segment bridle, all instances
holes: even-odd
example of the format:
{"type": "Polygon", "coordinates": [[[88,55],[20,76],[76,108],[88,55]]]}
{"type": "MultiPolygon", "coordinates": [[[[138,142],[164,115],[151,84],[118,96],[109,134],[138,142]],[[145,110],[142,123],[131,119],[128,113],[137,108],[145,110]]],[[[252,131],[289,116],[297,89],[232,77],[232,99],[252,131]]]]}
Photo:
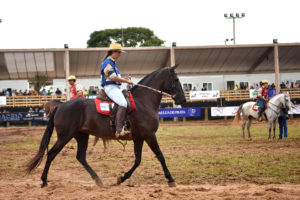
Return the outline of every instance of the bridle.
{"type": "MultiPolygon", "coordinates": [[[[175,98],[176,94],[174,95],[170,94],[166,92],[160,91],[162,90],[155,89],[151,87],[145,85],[139,84],[134,84],[134,86],[138,86],[149,89],[150,90],[151,90],[160,94],[163,95],[173,98],[175,98]]],[[[173,91],[176,87],[174,79],[174,77],[172,77],[171,80],[171,90],[173,91]]],[[[168,70],[170,74],[171,77],[171,74],[170,67],[168,70]]]]}
{"type": "MultiPolygon", "coordinates": [[[[281,108],[280,105],[277,105],[269,101],[268,103],[275,106],[276,107],[280,109],[281,108]]],[[[279,112],[275,111],[272,107],[268,107],[273,111],[278,115],[279,115],[280,111],[279,112]]],[[[285,100],[286,102],[286,99],[285,100]]],[[[284,106],[284,108],[285,108],[285,107],[284,106]]]]}

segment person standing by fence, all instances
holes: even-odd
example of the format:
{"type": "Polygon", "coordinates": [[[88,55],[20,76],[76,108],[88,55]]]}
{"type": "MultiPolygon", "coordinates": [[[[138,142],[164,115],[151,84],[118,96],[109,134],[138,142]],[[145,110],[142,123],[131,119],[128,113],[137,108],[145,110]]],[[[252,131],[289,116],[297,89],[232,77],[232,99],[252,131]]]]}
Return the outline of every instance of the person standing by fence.
{"type": "Polygon", "coordinates": [[[287,139],[288,130],[287,126],[288,110],[286,108],[282,108],[280,111],[280,114],[278,118],[279,128],[279,140],[283,139],[282,138],[283,133],[284,131],[284,138],[287,139]]]}
{"type": "Polygon", "coordinates": [[[83,91],[83,89],[81,85],[77,83],[75,83],[76,81],[76,77],[73,75],[72,75],[68,77],[68,81],[71,86],[71,90],[70,88],[71,94],[71,99],[80,98],[85,98],[83,91]]]}

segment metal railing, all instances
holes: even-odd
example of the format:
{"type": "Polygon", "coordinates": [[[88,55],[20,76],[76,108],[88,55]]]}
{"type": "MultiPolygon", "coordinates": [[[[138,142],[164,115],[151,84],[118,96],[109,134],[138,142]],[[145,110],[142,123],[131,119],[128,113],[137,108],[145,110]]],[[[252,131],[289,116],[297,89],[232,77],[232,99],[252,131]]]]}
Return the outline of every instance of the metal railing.
{"type": "MultiPolygon", "coordinates": [[[[47,102],[53,100],[59,100],[63,102],[66,102],[66,96],[64,95],[48,95],[46,96],[10,96],[6,98],[6,105],[2,106],[3,107],[28,107],[41,106],[47,102]]],[[[250,100],[254,100],[257,98],[250,98],[249,91],[250,90],[221,90],[220,93],[220,98],[225,98],[226,101],[247,100],[252,101],[250,100]]],[[[280,93],[289,93],[291,97],[291,99],[300,98],[300,88],[297,88],[293,89],[281,89],[280,93]]],[[[217,99],[209,99],[191,100],[189,91],[185,91],[185,95],[187,102],[196,102],[213,101],[217,101],[217,99]]],[[[171,98],[167,97],[163,97],[161,102],[164,103],[169,103],[173,102],[171,98]]]]}

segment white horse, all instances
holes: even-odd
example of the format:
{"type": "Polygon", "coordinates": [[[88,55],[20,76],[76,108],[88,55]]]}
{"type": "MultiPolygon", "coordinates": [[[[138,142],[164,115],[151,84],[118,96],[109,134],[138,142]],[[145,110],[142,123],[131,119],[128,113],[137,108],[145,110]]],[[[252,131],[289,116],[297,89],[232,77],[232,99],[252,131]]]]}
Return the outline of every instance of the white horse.
{"type": "MultiPolygon", "coordinates": [[[[273,138],[274,139],[277,137],[275,135],[276,123],[280,113],[280,108],[285,108],[290,109],[293,105],[290,99],[290,98],[289,94],[278,94],[270,99],[264,112],[266,114],[263,114],[262,119],[267,119],[269,124],[269,141],[271,138],[271,129],[273,124],[273,129],[274,133],[273,138]]],[[[257,107],[255,110],[256,104],[255,106],[256,102],[246,102],[240,106],[236,114],[234,121],[237,122],[241,120],[241,116],[240,113],[242,113],[243,121],[242,127],[243,131],[243,139],[245,139],[245,127],[247,120],[248,122],[247,127],[248,133],[248,137],[251,141],[250,128],[252,121],[253,117],[254,118],[258,119],[258,111],[257,107]]]]}

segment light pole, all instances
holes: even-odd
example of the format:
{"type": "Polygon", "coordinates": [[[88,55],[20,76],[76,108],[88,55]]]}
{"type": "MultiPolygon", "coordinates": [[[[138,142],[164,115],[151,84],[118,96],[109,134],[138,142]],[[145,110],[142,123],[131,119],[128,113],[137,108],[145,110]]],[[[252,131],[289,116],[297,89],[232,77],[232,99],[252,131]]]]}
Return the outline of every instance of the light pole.
{"type": "Polygon", "coordinates": [[[237,13],[233,14],[235,13],[230,13],[229,15],[225,13],[224,16],[226,19],[233,19],[233,42],[234,46],[236,44],[235,29],[235,19],[238,18],[243,18],[245,17],[245,13],[237,13]]]}

